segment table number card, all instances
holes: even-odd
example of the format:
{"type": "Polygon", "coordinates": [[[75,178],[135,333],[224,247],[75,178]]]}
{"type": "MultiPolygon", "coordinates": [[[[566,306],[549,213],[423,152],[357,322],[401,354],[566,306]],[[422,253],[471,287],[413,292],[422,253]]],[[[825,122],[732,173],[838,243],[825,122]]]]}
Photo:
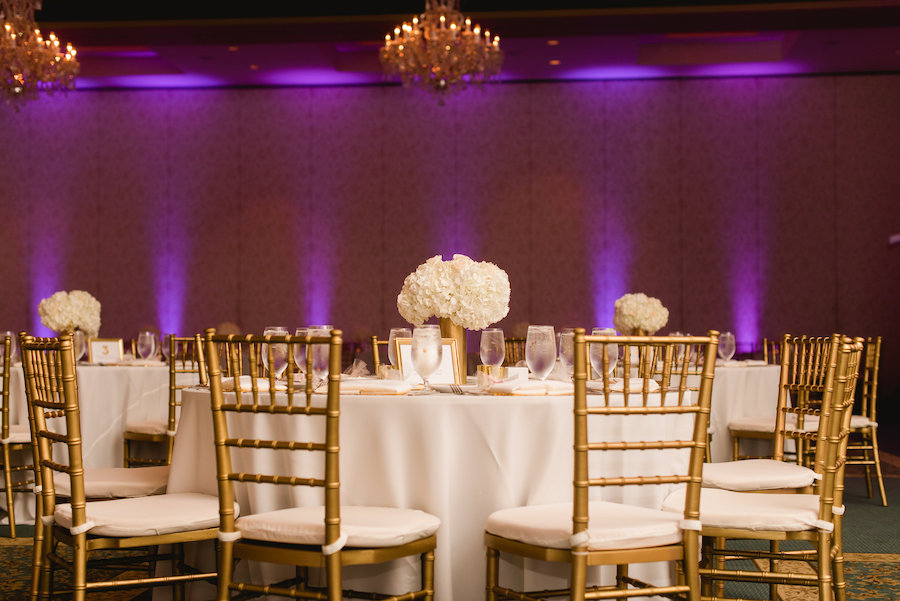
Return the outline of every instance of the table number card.
{"type": "Polygon", "coordinates": [[[91,363],[99,364],[120,362],[124,359],[123,341],[121,338],[117,339],[108,339],[94,338],[89,340],[88,351],[88,361],[91,363]]]}

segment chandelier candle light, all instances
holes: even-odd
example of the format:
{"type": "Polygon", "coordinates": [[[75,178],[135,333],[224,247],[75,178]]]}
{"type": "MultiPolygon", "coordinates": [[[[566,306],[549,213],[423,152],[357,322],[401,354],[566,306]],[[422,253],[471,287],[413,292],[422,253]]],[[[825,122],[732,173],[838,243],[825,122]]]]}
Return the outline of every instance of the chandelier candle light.
{"type": "Polygon", "coordinates": [[[434,315],[439,318],[442,337],[457,339],[458,374],[466,375],[466,329],[481,330],[504,318],[509,311],[510,285],[506,272],[492,263],[475,261],[465,255],[455,254],[451,261],[443,261],[440,255],[432,257],[407,276],[397,299],[399,314],[410,323],[419,326],[434,315]]]}
{"type": "Polygon", "coordinates": [[[75,50],[70,43],[63,49],[59,41],[52,32],[45,40],[34,20],[34,9],[40,7],[40,0],[0,0],[0,18],[2,25],[0,32],[0,62],[3,68],[2,89],[7,103],[12,105],[18,110],[20,102],[37,98],[41,91],[51,93],[74,88],[79,68],[75,50]]]}
{"type": "Polygon", "coordinates": [[[405,86],[415,85],[439,94],[439,104],[443,104],[444,93],[460,91],[470,84],[478,84],[490,81],[498,77],[503,59],[499,44],[499,36],[492,37],[489,30],[482,31],[479,25],[474,25],[459,12],[459,0],[426,0],[424,13],[395,28],[393,34],[386,34],[380,57],[386,76],[399,76],[405,86]]]}

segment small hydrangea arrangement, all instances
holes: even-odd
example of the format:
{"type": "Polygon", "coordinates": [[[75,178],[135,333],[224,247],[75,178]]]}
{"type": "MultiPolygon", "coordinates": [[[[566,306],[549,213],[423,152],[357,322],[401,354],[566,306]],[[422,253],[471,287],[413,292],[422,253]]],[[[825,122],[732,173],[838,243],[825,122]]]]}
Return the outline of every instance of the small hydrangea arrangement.
{"type": "Polygon", "coordinates": [[[455,324],[471,330],[481,330],[504,318],[509,311],[510,285],[506,272],[491,262],[477,262],[464,255],[455,254],[451,261],[443,261],[440,255],[430,258],[406,278],[397,299],[397,305],[401,316],[417,327],[433,316],[450,319],[455,324]]]}
{"type": "Polygon", "coordinates": [[[98,335],[101,323],[100,316],[101,305],[99,301],[86,291],[78,290],[68,291],[58,291],[51,296],[40,301],[38,309],[42,324],[55,332],[60,333],[80,329],[86,336],[94,338],[98,335]]]}
{"type": "Polygon", "coordinates": [[[668,320],[669,312],[662,304],[660,300],[641,293],[624,294],[615,302],[614,325],[619,332],[626,335],[631,335],[638,329],[651,335],[665,326],[668,320]]]}

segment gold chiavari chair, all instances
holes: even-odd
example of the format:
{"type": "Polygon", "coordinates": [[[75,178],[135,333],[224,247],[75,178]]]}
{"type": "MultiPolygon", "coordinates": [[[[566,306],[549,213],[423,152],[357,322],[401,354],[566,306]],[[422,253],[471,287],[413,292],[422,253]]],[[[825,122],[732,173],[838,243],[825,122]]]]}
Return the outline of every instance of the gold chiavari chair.
{"type": "Polygon", "coordinates": [[[168,362],[169,372],[168,413],[166,420],[148,420],[127,423],[123,434],[125,467],[170,465],[174,439],[180,407],[180,393],[182,389],[197,385],[206,386],[205,359],[203,355],[201,338],[198,334],[192,337],[169,336],[169,358],[168,362]],[[152,445],[163,448],[153,456],[140,456],[135,453],[137,445],[152,445]]]}
{"type": "MultiPolygon", "coordinates": [[[[71,333],[55,338],[35,338],[24,334],[20,338],[36,460],[39,470],[34,564],[36,568],[32,598],[63,594],[76,601],[84,601],[87,591],[156,586],[176,586],[176,598],[183,599],[183,584],[190,581],[215,578],[215,572],[198,572],[189,569],[184,563],[183,543],[216,538],[219,505],[216,497],[191,493],[153,495],[97,501],[87,499],[74,358],[71,333]],[[108,570],[132,570],[141,565],[148,573],[148,577],[87,581],[87,567],[92,555],[101,550],[108,555],[101,560],[108,570]],[[52,591],[56,581],[53,572],[58,566],[69,573],[70,591],[52,591]],[[172,576],[150,576],[157,562],[172,561],[172,576]],[[68,503],[57,493],[56,484],[60,480],[68,480],[68,503]],[[161,545],[172,545],[172,552],[158,553],[161,545]],[[54,445],[66,448],[54,454],[54,445]]],[[[114,468],[126,473],[152,468],[114,468]]]]}
{"type": "Polygon", "coordinates": [[[709,464],[704,471],[703,486],[740,491],[782,491],[811,492],[814,484],[821,476],[815,465],[821,460],[809,460],[817,447],[815,441],[825,435],[826,429],[820,420],[822,395],[825,389],[827,373],[841,340],[840,335],[835,334],[828,338],[785,335],[781,343],[781,371],[774,419],[746,418],[732,421],[729,426],[733,442],[733,461],[709,464]],[[773,455],[769,458],[741,458],[738,452],[740,439],[759,438],[773,441],[773,455]],[[788,461],[788,441],[794,441],[795,449],[794,461],[788,461]]]}
{"type": "Polygon", "coordinates": [[[506,337],[504,341],[505,343],[505,355],[503,365],[506,366],[516,366],[519,361],[525,361],[525,341],[527,340],[523,337],[506,337]]]}
{"type": "Polygon", "coordinates": [[[0,351],[2,351],[2,374],[0,380],[2,391],[0,399],[2,415],[0,425],[0,448],[2,452],[3,486],[5,492],[10,533],[10,538],[16,538],[15,510],[14,505],[16,493],[23,492],[31,492],[34,484],[34,466],[31,460],[31,435],[28,425],[9,425],[10,397],[9,393],[11,364],[14,339],[7,334],[0,342],[0,351]],[[26,477],[29,472],[32,477],[26,477]]]}
{"type": "Polygon", "coordinates": [[[373,367],[373,373],[378,375],[380,367],[382,363],[380,353],[380,347],[387,349],[390,340],[381,340],[376,336],[372,335],[371,340],[373,367]]]}
{"type": "MultiPolygon", "coordinates": [[[[843,483],[847,437],[862,346],[860,341],[842,337],[827,359],[829,363],[823,385],[820,417],[827,430],[816,442],[817,465],[822,478],[813,494],[776,493],[762,494],[703,487],[700,496],[700,514],[702,523],[703,551],[700,573],[703,584],[704,599],[719,599],[717,583],[729,580],[770,584],[770,598],[775,599],[777,585],[797,585],[817,587],[819,601],[845,600],[846,596],[842,547],[843,483]],[[768,568],[755,571],[725,567],[728,560],[768,559],[768,568]],[[815,568],[812,574],[777,570],[787,560],[807,562],[815,568]],[[726,545],[728,540],[768,541],[770,550],[763,551],[744,546],[726,545]],[[779,544],[784,541],[803,541],[812,548],[781,550],[779,544]]],[[[685,495],[682,489],[665,500],[663,508],[678,512],[685,495]]]]}
{"type": "Polygon", "coordinates": [[[698,567],[700,516],[699,512],[700,478],[704,460],[718,336],[713,330],[703,337],[586,336],[580,327],[575,333],[574,454],[573,502],[499,510],[488,517],[485,533],[487,552],[487,601],[506,599],[529,600],[563,596],[575,600],[625,598],[662,595],[699,601],[700,589],[698,567]],[[548,591],[515,591],[499,583],[499,561],[501,553],[570,564],[570,576],[567,588],[548,591]],[[647,361],[642,367],[629,365],[622,380],[614,380],[609,373],[608,358],[604,352],[601,396],[587,395],[586,345],[615,344],[641,349],[647,361]],[[597,500],[591,489],[601,494],[605,487],[649,487],[685,485],[687,491],[676,513],[597,500]],[[642,473],[611,476],[598,466],[617,454],[625,461],[624,453],[645,456],[648,451],[687,454],[678,469],[679,461],[641,461],[642,473]],[[674,560],[681,568],[676,583],[655,585],[638,580],[629,573],[629,564],[674,560]],[[696,344],[702,347],[705,360],[697,392],[690,390],[685,353],[678,354],[677,344],[696,344]],[[622,441],[601,440],[590,424],[622,419],[622,430],[635,433],[622,441]],[[587,568],[600,565],[616,565],[616,584],[597,586],[587,584],[587,568]],[[656,381],[648,360],[654,354],[663,365],[661,382],[656,381]],[[665,420],[662,434],[650,425],[647,420],[665,420]],[[612,392],[621,385],[621,393],[612,392]]]}
{"type": "Polygon", "coordinates": [[[861,465],[865,467],[868,496],[873,497],[872,479],[870,469],[874,468],[882,504],[887,507],[887,502],[881,466],[877,436],[876,404],[882,339],[879,335],[875,338],[868,338],[865,347],[862,384],[860,403],[861,409],[858,415],[852,415],[850,423],[851,435],[848,447],[848,465],[861,465]]]}
{"type": "MultiPolygon", "coordinates": [[[[750,439],[774,441],[774,451],[767,458],[784,459],[784,431],[785,425],[794,430],[816,430],[805,423],[815,413],[804,410],[812,402],[814,407],[820,401],[830,345],[834,343],[835,337],[815,337],[803,336],[797,337],[786,334],[780,343],[781,370],[775,419],[754,417],[733,419],[728,425],[732,441],[733,460],[758,458],[762,457],[741,454],[740,440],[750,439]]],[[[797,438],[796,463],[804,463],[812,447],[809,441],[812,437],[808,439],[797,438]]]]}
{"type": "Polygon", "coordinates": [[[273,594],[290,597],[333,601],[364,594],[341,590],[343,566],[381,563],[403,557],[420,557],[421,581],[418,591],[392,595],[365,594],[366,598],[393,600],[433,599],[434,583],[434,552],[439,519],[422,511],[396,508],[348,506],[340,503],[340,416],[341,330],[332,330],[329,337],[293,336],[216,336],[213,329],[206,330],[205,340],[213,413],[220,504],[218,600],[229,599],[232,591],[273,594]],[[278,510],[244,514],[238,519],[234,512],[234,485],[275,488],[287,487],[296,506],[278,510]],[[235,581],[234,563],[241,558],[295,566],[297,577],[289,583],[268,584],[235,581]],[[284,382],[277,381],[271,372],[265,380],[259,377],[257,354],[280,351],[293,355],[294,345],[307,344],[307,371],[297,386],[294,367],[289,361],[284,382]],[[314,395],[310,363],[317,352],[328,355],[327,395],[314,395]],[[254,466],[252,453],[267,452],[267,473],[234,470],[234,466],[254,466]],[[324,568],[325,585],[318,585],[307,578],[309,567],[324,568]],[[242,378],[222,379],[223,366],[233,375],[250,371],[242,378]],[[277,440],[277,432],[289,432],[294,438],[277,440]]]}
{"type": "Polygon", "coordinates": [[[763,352],[763,359],[767,364],[780,365],[781,349],[781,339],[775,339],[763,338],[762,344],[763,352]]]}

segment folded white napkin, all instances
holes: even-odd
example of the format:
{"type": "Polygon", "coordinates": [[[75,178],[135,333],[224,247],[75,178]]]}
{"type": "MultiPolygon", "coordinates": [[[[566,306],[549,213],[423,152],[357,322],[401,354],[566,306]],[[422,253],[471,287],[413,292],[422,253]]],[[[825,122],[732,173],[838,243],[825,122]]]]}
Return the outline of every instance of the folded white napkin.
{"type": "Polygon", "coordinates": [[[134,360],[127,361],[123,363],[124,365],[143,366],[163,366],[167,364],[162,360],[150,359],[132,359],[134,360]]]}
{"type": "Polygon", "coordinates": [[[374,378],[357,378],[350,379],[342,378],[340,386],[341,394],[380,395],[402,395],[411,391],[412,387],[410,383],[400,380],[386,380],[374,378]]]}
{"type": "MultiPolygon", "coordinates": [[[[240,375],[239,385],[242,391],[250,391],[252,388],[252,381],[250,375],[240,375]]],[[[269,383],[268,379],[262,378],[256,378],[257,388],[259,392],[269,392],[269,383]]],[[[231,391],[235,390],[235,385],[234,378],[229,377],[222,380],[223,391],[231,391]]],[[[287,390],[286,384],[276,382],[275,391],[287,390]]]]}
{"type": "Polygon", "coordinates": [[[553,395],[570,395],[574,393],[574,385],[570,382],[563,382],[555,380],[517,380],[507,381],[496,383],[490,386],[489,393],[497,395],[515,395],[530,396],[553,395]]]}
{"type": "MultiPolygon", "coordinates": [[[[639,392],[643,390],[644,380],[641,378],[629,378],[629,392],[639,392]]],[[[624,392],[624,379],[618,378],[612,378],[610,381],[610,390],[614,392],[624,392]]],[[[603,392],[603,380],[587,381],[586,388],[591,391],[598,392],[603,392]]],[[[648,391],[655,392],[659,390],[659,384],[654,380],[648,380],[648,391]]]]}
{"type": "Polygon", "coordinates": [[[766,361],[762,360],[755,360],[751,359],[749,360],[745,360],[744,363],[747,366],[765,366],[769,364],[766,361]]]}
{"type": "Polygon", "coordinates": [[[745,361],[735,360],[725,360],[717,359],[716,364],[717,367],[743,367],[749,365],[745,361]]]}
{"type": "Polygon", "coordinates": [[[344,370],[343,374],[352,377],[361,377],[370,375],[370,373],[365,362],[360,359],[356,358],[348,368],[344,370]]]}

